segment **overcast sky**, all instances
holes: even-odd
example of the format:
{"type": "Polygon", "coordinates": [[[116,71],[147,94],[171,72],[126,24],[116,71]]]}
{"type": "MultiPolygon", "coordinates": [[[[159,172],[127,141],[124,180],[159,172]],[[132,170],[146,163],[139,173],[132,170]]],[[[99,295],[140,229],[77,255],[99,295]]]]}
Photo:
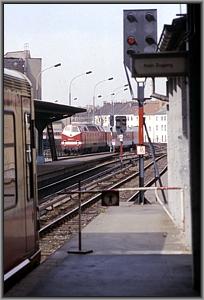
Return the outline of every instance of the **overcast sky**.
{"type": "MultiPolygon", "coordinates": [[[[11,51],[23,51],[25,43],[28,43],[32,58],[42,58],[42,70],[57,63],[62,63],[61,67],[51,69],[44,72],[42,76],[42,99],[48,101],[59,101],[57,103],[68,104],[69,83],[76,76],[91,70],[93,74],[81,76],[72,82],[72,98],[77,98],[77,100],[71,102],[73,106],[84,106],[93,102],[94,87],[99,81],[104,80],[110,77],[114,77],[114,80],[105,82],[97,86],[96,95],[102,95],[103,97],[97,99],[96,104],[101,105],[103,101],[111,101],[110,94],[117,88],[127,83],[126,77],[123,65],[123,9],[157,9],[158,29],[158,40],[165,24],[171,24],[177,13],[186,13],[186,5],[174,4],[25,4],[4,4],[4,53],[11,51]]],[[[115,101],[126,100],[131,100],[130,93],[126,91],[122,91],[116,97],[115,101]]],[[[160,92],[164,92],[163,85],[159,86],[160,92]]]]}

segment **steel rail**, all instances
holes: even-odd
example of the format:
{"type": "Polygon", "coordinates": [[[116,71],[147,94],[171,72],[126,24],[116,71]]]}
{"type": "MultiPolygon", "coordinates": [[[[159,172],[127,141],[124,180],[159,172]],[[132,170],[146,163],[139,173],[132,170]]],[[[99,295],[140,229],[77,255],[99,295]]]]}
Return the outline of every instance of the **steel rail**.
{"type": "MultiPolygon", "coordinates": [[[[52,191],[52,190],[58,188],[59,190],[59,186],[63,186],[64,185],[68,182],[70,182],[74,180],[77,180],[78,177],[84,177],[91,172],[98,172],[96,171],[107,166],[111,166],[113,164],[118,163],[118,164],[120,163],[120,159],[118,159],[110,162],[106,162],[102,164],[96,166],[89,169],[67,177],[54,182],[40,188],[38,190],[39,195],[44,193],[45,195],[47,192],[47,190],[52,191]]],[[[133,160],[133,161],[138,159],[135,155],[134,159],[133,157],[128,157],[124,158],[124,162],[127,164],[130,159],[133,160]]],[[[39,199],[43,199],[50,196],[49,194],[44,197],[43,197],[39,199]]],[[[99,175],[97,174],[95,174],[95,177],[99,175]]]]}
{"type": "MultiPolygon", "coordinates": [[[[81,204],[81,210],[84,211],[85,209],[101,199],[102,191],[98,190],[91,190],[89,191],[81,189],[80,191],[76,191],[60,192],[56,194],[61,195],[85,193],[94,193],[97,194],[89,199],[81,204]]],[[[66,219],[70,219],[76,215],[77,215],[79,209],[80,208],[76,207],[62,216],[59,217],[50,223],[41,228],[39,231],[40,236],[44,235],[47,231],[53,227],[57,226],[59,223],[65,221],[66,219]]],[[[117,188],[131,179],[139,175],[139,172],[136,172],[136,173],[129,176],[114,184],[110,187],[105,190],[111,190],[117,188]]],[[[146,166],[145,169],[146,169],[152,166],[154,162],[152,162],[146,166]]],[[[156,159],[158,160],[162,159],[162,158],[167,155],[163,155],[160,157],[156,159]]],[[[129,201],[129,200],[130,199],[126,200],[129,201]]]]}

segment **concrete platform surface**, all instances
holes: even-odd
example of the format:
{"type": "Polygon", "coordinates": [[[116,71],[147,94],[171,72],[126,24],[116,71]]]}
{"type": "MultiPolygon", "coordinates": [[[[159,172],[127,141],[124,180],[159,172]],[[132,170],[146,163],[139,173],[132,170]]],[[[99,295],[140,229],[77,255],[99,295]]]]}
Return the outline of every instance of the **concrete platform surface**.
{"type": "Polygon", "coordinates": [[[185,248],[182,232],[176,228],[161,206],[157,203],[142,206],[129,203],[121,203],[119,207],[110,207],[92,221],[82,232],[82,250],[94,250],[89,254],[75,254],[67,253],[67,251],[78,250],[78,236],[74,237],[25,278],[18,283],[9,291],[3,297],[122,297],[198,297],[192,286],[192,266],[191,255],[185,248]]]}

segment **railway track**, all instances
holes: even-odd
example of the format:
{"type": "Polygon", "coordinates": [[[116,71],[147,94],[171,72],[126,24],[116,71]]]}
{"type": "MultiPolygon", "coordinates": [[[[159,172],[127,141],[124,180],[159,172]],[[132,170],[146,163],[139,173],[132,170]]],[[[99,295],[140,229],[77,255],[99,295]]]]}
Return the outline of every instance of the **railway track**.
{"type": "MultiPolygon", "coordinates": [[[[88,177],[88,181],[96,179],[99,175],[102,176],[106,173],[110,172],[110,168],[114,173],[116,170],[121,168],[121,160],[119,154],[115,153],[110,156],[103,159],[106,161],[96,163],[96,161],[90,162],[90,166],[83,164],[77,165],[62,171],[61,170],[53,171],[52,174],[52,178],[48,178],[48,175],[38,186],[38,198],[40,204],[52,195],[57,192],[65,188],[69,187],[73,188],[74,184],[78,183],[80,179],[80,181],[86,182],[88,177]]],[[[136,163],[138,159],[136,155],[132,152],[123,154],[123,167],[136,163]]],[[[161,155],[158,152],[157,155],[161,155]]],[[[145,159],[149,158],[147,156],[145,159]]]]}
{"type": "MultiPolygon", "coordinates": [[[[41,205],[40,206],[41,221],[40,238],[40,243],[42,255],[42,262],[48,256],[61,246],[74,234],[78,231],[79,191],[78,186],[75,185],[74,187],[61,191],[51,200],[41,205]]],[[[137,179],[139,174],[136,162],[131,166],[123,166],[113,173],[100,176],[100,180],[92,180],[92,182],[81,184],[81,211],[82,209],[81,221],[82,227],[86,226],[93,218],[105,210],[107,208],[102,206],[99,200],[101,199],[101,190],[115,189],[121,187],[133,187],[138,186],[137,179]]],[[[146,161],[145,172],[145,186],[148,186],[153,183],[153,163],[146,161]]],[[[120,201],[134,201],[138,194],[133,191],[120,192],[120,201]]],[[[164,172],[166,168],[166,156],[157,157],[160,172],[164,172]]]]}

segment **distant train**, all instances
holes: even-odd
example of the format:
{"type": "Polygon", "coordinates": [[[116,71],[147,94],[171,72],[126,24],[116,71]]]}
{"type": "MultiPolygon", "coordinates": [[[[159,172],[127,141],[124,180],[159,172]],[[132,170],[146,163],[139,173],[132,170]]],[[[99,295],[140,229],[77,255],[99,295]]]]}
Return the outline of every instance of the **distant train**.
{"type": "Polygon", "coordinates": [[[3,256],[4,278],[5,283],[21,269],[32,264],[38,264],[40,261],[40,254],[38,232],[37,196],[36,155],[34,132],[34,110],[32,96],[31,84],[27,77],[21,73],[13,70],[4,69],[4,184],[3,193],[4,191],[3,207],[4,211],[3,216],[3,256]]]}
{"type": "Polygon", "coordinates": [[[122,140],[123,148],[126,149],[135,148],[138,140],[138,131],[126,131],[123,135],[119,135],[115,132],[106,132],[101,126],[93,124],[87,124],[73,123],[68,125],[63,129],[61,137],[61,146],[64,153],[69,154],[77,153],[79,154],[100,152],[103,151],[110,151],[111,148],[114,151],[119,151],[120,145],[122,140]]]}

